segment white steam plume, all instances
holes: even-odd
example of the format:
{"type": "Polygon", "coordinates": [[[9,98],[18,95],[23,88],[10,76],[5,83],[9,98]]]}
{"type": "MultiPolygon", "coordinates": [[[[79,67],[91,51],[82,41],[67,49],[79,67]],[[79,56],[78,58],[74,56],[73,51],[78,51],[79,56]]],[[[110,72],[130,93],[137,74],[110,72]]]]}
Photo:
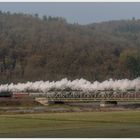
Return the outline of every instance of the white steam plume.
{"type": "Polygon", "coordinates": [[[84,79],[78,79],[71,81],[66,78],[63,79],[59,81],[55,81],[51,82],[47,81],[39,81],[33,82],[21,83],[15,84],[11,83],[11,84],[0,85],[0,92],[4,91],[21,92],[31,91],[46,92],[52,90],[63,90],[67,89],[76,90],[89,91],[106,90],[119,90],[124,91],[129,90],[133,90],[137,91],[140,90],[140,78],[137,78],[133,80],[124,79],[120,80],[112,80],[112,79],[101,82],[96,81],[92,83],[84,79]]]}

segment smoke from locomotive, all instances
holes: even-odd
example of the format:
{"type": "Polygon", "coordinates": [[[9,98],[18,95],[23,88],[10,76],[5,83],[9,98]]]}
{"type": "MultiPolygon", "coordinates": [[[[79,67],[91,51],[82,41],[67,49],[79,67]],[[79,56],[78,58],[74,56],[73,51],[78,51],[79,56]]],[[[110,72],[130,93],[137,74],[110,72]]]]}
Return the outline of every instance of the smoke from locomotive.
{"type": "Polygon", "coordinates": [[[71,81],[66,78],[63,79],[59,81],[51,81],[53,82],[45,81],[38,81],[34,82],[20,83],[15,84],[11,83],[11,84],[0,85],[0,92],[4,91],[19,92],[36,91],[42,92],[46,92],[52,90],[64,90],[68,89],[73,90],[92,91],[101,90],[119,90],[123,91],[130,90],[136,90],[134,91],[140,90],[140,78],[137,78],[133,80],[124,79],[120,80],[111,80],[113,79],[106,80],[102,82],[94,81],[96,82],[91,82],[84,79],[78,79],[71,81]]]}

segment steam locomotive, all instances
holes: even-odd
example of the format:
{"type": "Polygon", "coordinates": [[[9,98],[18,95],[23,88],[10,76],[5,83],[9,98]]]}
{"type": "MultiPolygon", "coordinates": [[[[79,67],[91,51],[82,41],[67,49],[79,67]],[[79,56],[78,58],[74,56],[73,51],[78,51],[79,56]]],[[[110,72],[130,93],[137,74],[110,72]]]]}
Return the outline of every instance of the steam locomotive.
{"type": "Polygon", "coordinates": [[[0,94],[0,98],[3,98],[4,96],[4,98],[8,97],[12,97],[13,95],[13,93],[9,91],[1,91],[0,94]]]}

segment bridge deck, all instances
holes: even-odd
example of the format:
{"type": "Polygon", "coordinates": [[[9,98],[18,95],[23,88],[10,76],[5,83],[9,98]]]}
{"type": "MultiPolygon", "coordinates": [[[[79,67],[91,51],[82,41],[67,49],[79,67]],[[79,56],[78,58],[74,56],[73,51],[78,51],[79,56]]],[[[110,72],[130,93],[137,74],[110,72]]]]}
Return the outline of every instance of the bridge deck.
{"type": "Polygon", "coordinates": [[[106,101],[111,101],[126,102],[140,102],[140,98],[132,99],[134,98],[129,99],[131,98],[122,98],[124,99],[120,98],[105,98],[107,99],[101,98],[45,98],[48,99],[50,101],[56,101],[71,102],[91,102],[106,101]]]}

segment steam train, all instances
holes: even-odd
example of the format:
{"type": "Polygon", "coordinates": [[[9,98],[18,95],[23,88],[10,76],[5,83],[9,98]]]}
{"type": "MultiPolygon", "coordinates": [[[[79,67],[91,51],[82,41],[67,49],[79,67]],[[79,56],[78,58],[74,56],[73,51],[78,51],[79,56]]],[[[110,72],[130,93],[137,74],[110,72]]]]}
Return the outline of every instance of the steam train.
{"type": "Polygon", "coordinates": [[[30,94],[26,93],[17,93],[9,91],[1,91],[0,94],[0,98],[21,98],[30,97],[28,95],[30,94]]]}

